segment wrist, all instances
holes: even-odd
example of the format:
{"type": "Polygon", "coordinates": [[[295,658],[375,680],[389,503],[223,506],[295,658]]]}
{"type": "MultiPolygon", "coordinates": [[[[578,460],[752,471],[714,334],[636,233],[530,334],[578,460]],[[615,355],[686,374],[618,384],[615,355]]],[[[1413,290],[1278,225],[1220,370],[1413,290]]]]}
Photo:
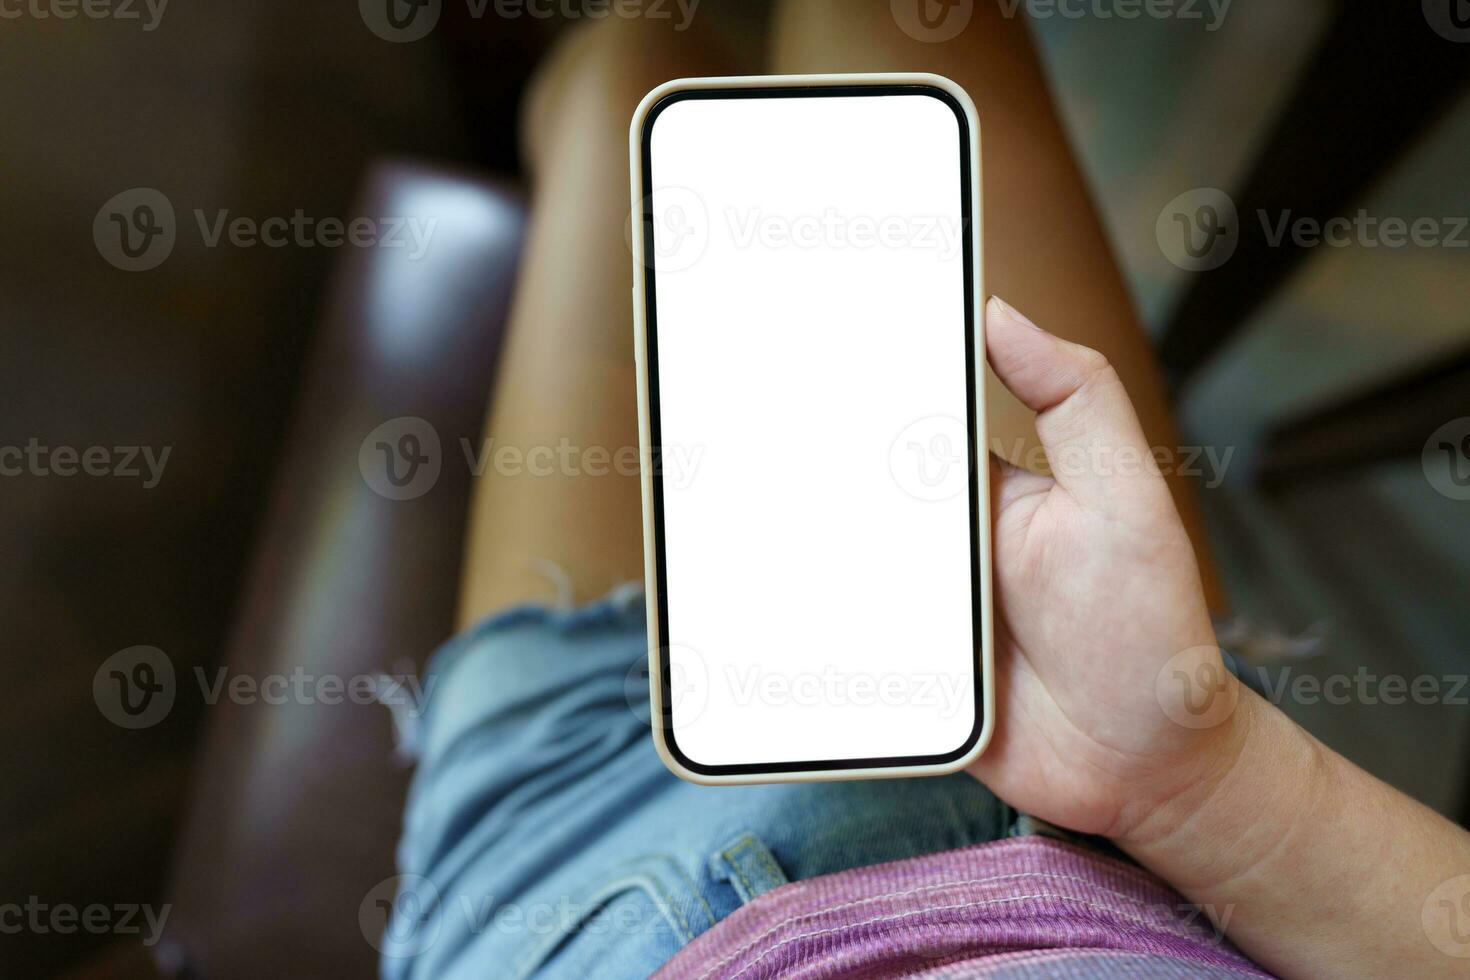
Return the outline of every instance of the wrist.
{"type": "Polygon", "coordinates": [[[1270,855],[1291,840],[1308,823],[1325,784],[1330,780],[1331,756],[1293,721],[1241,684],[1235,710],[1203,746],[1197,764],[1198,776],[1182,791],[1158,806],[1117,843],[1122,849],[1175,884],[1185,895],[1210,894],[1227,883],[1263,874],[1270,855]]]}

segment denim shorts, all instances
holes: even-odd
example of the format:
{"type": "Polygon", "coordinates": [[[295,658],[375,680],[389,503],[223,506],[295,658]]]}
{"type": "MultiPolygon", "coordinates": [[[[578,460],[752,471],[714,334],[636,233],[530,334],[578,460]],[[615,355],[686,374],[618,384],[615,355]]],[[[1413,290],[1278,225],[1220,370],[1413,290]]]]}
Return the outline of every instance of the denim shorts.
{"type": "Polygon", "coordinates": [[[412,741],[418,764],[407,807],[386,931],[378,941],[384,978],[646,977],[688,942],[752,899],[785,882],[994,840],[1007,834],[1014,815],[972,777],[716,787],[691,785],[669,774],[654,751],[648,725],[646,639],[642,593],[628,590],[570,612],[523,606],[495,616],[450,642],[435,655],[425,682],[433,684],[412,741]]]}

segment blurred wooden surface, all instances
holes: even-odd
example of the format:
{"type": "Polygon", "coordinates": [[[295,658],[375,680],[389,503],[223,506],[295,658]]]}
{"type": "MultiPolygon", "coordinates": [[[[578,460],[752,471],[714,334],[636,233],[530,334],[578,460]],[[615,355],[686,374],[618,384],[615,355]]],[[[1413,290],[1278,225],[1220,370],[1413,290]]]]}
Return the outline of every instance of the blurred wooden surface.
{"type": "MultiPolygon", "coordinates": [[[[165,650],[182,678],[193,666],[215,664],[293,393],[295,377],[334,251],[326,248],[207,247],[195,224],[194,209],[260,219],[294,214],[345,217],[368,160],[391,151],[451,160],[468,157],[468,125],[456,112],[438,47],[387,43],[365,29],[355,4],[231,3],[169,4],[156,30],[116,20],[7,18],[0,32],[0,81],[5,151],[0,157],[0,380],[0,446],[169,446],[172,455],[155,489],[125,478],[16,476],[0,479],[0,656],[10,695],[0,721],[0,894],[70,904],[158,902],[194,750],[198,699],[179,698],[172,715],[152,729],[126,732],[105,721],[92,699],[92,675],[111,653],[141,643],[165,650]],[[178,213],[178,241],[170,258],[150,272],[123,272],[104,262],[91,236],[94,216],[112,195],[141,185],[163,191],[178,213]]],[[[108,936],[0,935],[0,974],[47,976],[110,940],[108,936]]]]}

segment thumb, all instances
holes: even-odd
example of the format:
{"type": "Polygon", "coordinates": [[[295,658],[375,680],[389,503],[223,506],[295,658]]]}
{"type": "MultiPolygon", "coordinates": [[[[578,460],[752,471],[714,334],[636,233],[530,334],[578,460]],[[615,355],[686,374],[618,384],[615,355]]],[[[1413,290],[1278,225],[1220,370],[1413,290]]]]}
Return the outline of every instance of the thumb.
{"type": "Polygon", "coordinates": [[[1050,335],[998,298],[991,298],[986,309],[986,344],[988,359],[997,376],[1018,399],[1037,414],[1036,427],[1056,482],[1087,509],[1111,513],[1135,503],[1156,504],[1155,496],[1169,496],[1129,398],[1117,374],[1099,352],[1050,335]]]}

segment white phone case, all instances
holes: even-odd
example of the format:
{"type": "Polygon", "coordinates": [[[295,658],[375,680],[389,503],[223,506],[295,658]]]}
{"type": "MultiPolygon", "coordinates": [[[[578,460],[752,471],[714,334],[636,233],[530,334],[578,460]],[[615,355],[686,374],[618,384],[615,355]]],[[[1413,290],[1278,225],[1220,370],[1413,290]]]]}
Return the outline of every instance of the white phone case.
{"type": "Polygon", "coordinates": [[[995,725],[990,503],[987,426],[985,416],[986,359],[984,338],[983,221],[981,133],[975,106],[966,92],[949,78],[929,73],[869,73],[861,74],[743,76],[676,79],[654,88],[641,102],[632,119],[630,131],[634,329],[642,472],[642,496],[652,732],[658,754],[673,774],[693,783],[716,785],[871,779],[946,775],[966,768],[982,753],[990,741],[995,725]],[[662,584],[658,581],[651,459],[651,427],[646,347],[645,243],[642,215],[643,129],[650,110],[672,92],[707,89],[880,86],[926,86],[942,90],[957,101],[966,115],[970,133],[973,258],[975,353],[976,446],[979,527],[982,638],[976,661],[981,678],[982,728],[974,747],[961,758],[940,765],[745,773],[734,775],[707,775],[682,765],[668,747],[662,722],[662,650],[657,601],[662,584]]]}

